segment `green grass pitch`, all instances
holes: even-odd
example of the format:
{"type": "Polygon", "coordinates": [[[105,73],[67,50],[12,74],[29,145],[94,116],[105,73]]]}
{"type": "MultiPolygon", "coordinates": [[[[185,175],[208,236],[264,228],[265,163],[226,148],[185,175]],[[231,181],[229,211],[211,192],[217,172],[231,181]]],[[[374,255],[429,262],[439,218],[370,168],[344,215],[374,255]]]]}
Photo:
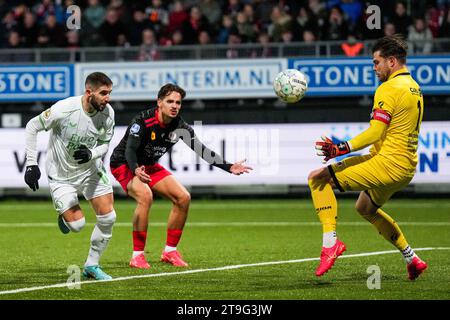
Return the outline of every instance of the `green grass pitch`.
{"type": "Polygon", "coordinates": [[[89,222],[81,233],[64,235],[59,231],[51,201],[0,201],[0,299],[140,299],[163,300],[247,300],[374,299],[450,299],[450,203],[449,199],[429,200],[414,199],[406,200],[391,200],[384,208],[399,224],[412,248],[430,248],[417,253],[429,264],[429,268],[417,281],[409,281],[401,253],[389,253],[394,248],[378,234],[373,227],[359,216],[354,209],[354,200],[339,199],[338,237],[346,243],[347,250],[330,272],[318,279],[314,274],[320,253],[322,236],[321,227],[309,200],[193,200],[188,220],[179,248],[185,259],[191,265],[187,268],[176,268],[158,261],[166,238],[166,223],[171,203],[160,199],[156,200],[151,212],[146,255],[153,268],[144,271],[128,268],[132,248],[131,237],[131,218],[135,203],[129,199],[116,201],[115,207],[118,217],[111,242],[101,261],[102,268],[120,281],[81,283],[80,289],[69,289],[65,284],[70,276],[67,272],[69,265],[83,266],[89,246],[89,241],[95,218],[87,202],[80,203],[89,222]],[[367,271],[374,266],[380,270],[380,289],[368,289],[372,274],[367,271]],[[50,287],[59,283],[62,287],[50,287]]]}

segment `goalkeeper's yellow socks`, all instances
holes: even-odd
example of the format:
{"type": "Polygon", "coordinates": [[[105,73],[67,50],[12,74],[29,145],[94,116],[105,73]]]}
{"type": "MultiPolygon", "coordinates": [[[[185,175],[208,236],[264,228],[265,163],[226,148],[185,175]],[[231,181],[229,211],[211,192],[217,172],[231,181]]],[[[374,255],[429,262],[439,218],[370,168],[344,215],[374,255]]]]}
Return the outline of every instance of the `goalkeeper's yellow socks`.
{"type": "Polygon", "coordinates": [[[378,209],[375,215],[368,217],[364,217],[369,221],[370,221],[383,237],[390,242],[397,248],[400,250],[406,262],[409,264],[412,260],[415,255],[414,251],[412,249],[408,244],[401,230],[395,221],[386,213],[382,210],[378,209]]]}
{"type": "Polygon", "coordinates": [[[337,205],[337,201],[331,186],[329,183],[325,183],[315,182],[312,180],[308,180],[311,191],[311,194],[316,213],[317,213],[323,228],[323,245],[326,249],[334,246],[337,238],[336,233],[337,205]]]}

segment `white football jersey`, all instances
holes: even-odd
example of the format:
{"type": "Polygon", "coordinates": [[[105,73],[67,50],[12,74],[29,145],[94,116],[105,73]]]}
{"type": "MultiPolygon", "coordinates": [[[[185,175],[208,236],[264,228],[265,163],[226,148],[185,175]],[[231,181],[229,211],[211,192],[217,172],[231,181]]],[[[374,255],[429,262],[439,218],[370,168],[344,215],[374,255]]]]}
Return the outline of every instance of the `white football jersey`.
{"type": "Polygon", "coordinates": [[[114,111],[109,103],[102,112],[95,112],[89,115],[82,107],[82,96],[75,96],[59,101],[43,112],[39,116],[39,120],[46,131],[51,130],[49,140],[46,163],[46,170],[50,181],[65,181],[73,183],[82,183],[81,179],[85,179],[88,175],[97,174],[104,167],[101,158],[91,160],[83,164],[79,164],[73,157],[74,151],[82,144],[91,150],[99,144],[108,143],[112,139],[114,131],[114,111]]]}

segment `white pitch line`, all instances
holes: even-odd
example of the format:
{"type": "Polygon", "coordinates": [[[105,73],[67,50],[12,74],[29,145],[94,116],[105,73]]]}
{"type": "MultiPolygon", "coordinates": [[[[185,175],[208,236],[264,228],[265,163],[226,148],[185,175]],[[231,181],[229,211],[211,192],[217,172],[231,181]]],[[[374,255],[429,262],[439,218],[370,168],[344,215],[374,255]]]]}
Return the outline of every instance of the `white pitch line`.
{"type": "MultiPolygon", "coordinates": [[[[73,282],[69,283],[72,286],[94,284],[100,284],[121,281],[136,279],[160,277],[167,276],[182,275],[207,272],[228,270],[252,267],[297,263],[313,261],[318,261],[321,259],[316,257],[317,258],[308,258],[292,260],[263,262],[258,263],[235,265],[214,268],[206,269],[200,269],[166,273],[162,273],[142,275],[121,277],[114,278],[110,280],[98,281],[87,281],[73,282]]],[[[0,295],[12,294],[42,290],[56,288],[61,288],[68,287],[68,283],[61,283],[58,284],[17,289],[12,290],[0,291],[0,295]]],[[[345,258],[349,258],[370,256],[396,253],[400,252],[397,250],[388,250],[390,251],[367,252],[368,253],[350,254],[341,256],[340,259],[345,258]]],[[[450,250],[450,247],[429,247],[427,248],[419,248],[413,250],[415,251],[445,250],[450,250]]]]}
{"type": "MultiPolygon", "coordinates": [[[[205,203],[193,201],[190,207],[190,211],[199,211],[219,209],[231,209],[236,210],[240,209],[244,210],[251,209],[273,209],[277,210],[284,209],[309,209],[314,213],[314,208],[312,202],[303,202],[297,203],[283,202],[281,201],[277,203],[254,202],[248,203],[205,203]]],[[[429,203],[424,203],[420,202],[416,203],[413,201],[398,202],[394,201],[388,203],[384,206],[389,210],[392,208],[439,208],[446,208],[450,207],[450,201],[443,200],[442,202],[436,203],[431,202],[429,203]]],[[[170,210],[170,204],[164,203],[156,203],[152,206],[152,210],[159,209],[166,209],[170,210]]],[[[0,204],[0,209],[7,210],[17,209],[18,204],[0,204]]],[[[354,201],[341,201],[338,207],[354,208],[354,201]]],[[[40,209],[48,208],[50,213],[54,210],[50,202],[50,204],[36,204],[40,209]]]]}
{"type": "MultiPolygon", "coordinates": [[[[272,226],[284,226],[288,227],[293,226],[321,226],[320,222],[292,222],[272,221],[274,222],[266,221],[262,221],[258,222],[189,222],[185,225],[188,227],[228,227],[247,227],[252,226],[256,227],[261,226],[261,227],[272,226]]],[[[34,223],[0,223],[0,228],[43,228],[50,227],[54,228],[58,225],[56,223],[46,222],[41,223],[38,222],[34,223]]],[[[401,226],[429,226],[433,227],[450,226],[450,222],[406,222],[396,221],[401,226]]],[[[372,226],[367,222],[362,221],[360,222],[338,222],[338,226],[372,226]]],[[[163,227],[167,226],[167,222],[150,222],[148,226],[157,227],[163,227]]],[[[133,224],[126,222],[116,222],[113,227],[131,227],[133,224]]],[[[96,223],[86,223],[87,226],[94,226],[96,223]]]]}

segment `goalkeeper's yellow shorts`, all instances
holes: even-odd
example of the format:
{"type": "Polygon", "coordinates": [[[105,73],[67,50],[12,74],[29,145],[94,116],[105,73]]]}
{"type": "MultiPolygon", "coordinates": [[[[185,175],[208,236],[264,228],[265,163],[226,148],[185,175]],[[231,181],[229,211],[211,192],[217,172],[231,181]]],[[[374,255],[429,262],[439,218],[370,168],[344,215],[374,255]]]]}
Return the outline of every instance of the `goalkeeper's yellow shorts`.
{"type": "Polygon", "coordinates": [[[329,165],[328,169],[336,186],[341,192],[348,191],[366,191],[372,202],[375,206],[380,207],[387,202],[394,193],[406,187],[412,179],[411,175],[402,175],[395,171],[382,156],[376,155],[374,156],[370,155],[356,156],[347,158],[342,161],[329,165]]]}

